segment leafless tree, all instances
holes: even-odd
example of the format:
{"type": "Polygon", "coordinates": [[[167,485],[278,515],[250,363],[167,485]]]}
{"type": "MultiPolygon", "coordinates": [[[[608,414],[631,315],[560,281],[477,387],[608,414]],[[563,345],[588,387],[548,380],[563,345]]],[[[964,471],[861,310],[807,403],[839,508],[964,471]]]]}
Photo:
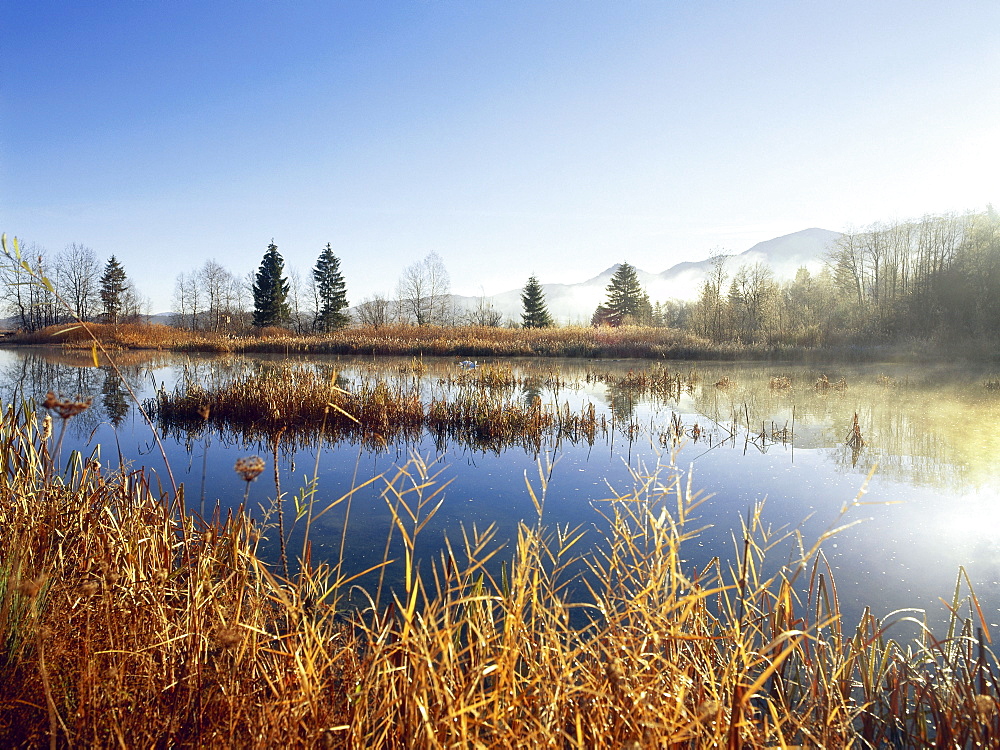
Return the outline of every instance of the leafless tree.
{"type": "Polygon", "coordinates": [[[392,304],[386,297],[377,294],[367,298],[357,305],[354,310],[354,315],[359,323],[377,328],[388,325],[391,317],[392,304]]]}
{"type": "Polygon", "coordinates": [[[397,298],[401,311],[406,318],[418,325],[443,324],[448,323],[450,308],[450,277],[440,257],[433,251],[421,261],[413,264],[404,269],[397,286],[397,298]]]}
{"type": "Polygon", "coordinates": [[[488,327],[500,327],[503,322],[503,316],[501,312],[495,309],[484,293],[479,299],[476,307],[466,311],[464,317],[469,325],[488,327]]]}
{"type": "Polygon", "coordinates": [[[201,290],[199,286],[196,272],[186,274],[182,273],[178,274],[175,284],[173,310],[174,314],[174,325],[197,330],[198,326],[198,317],[202,310],[203,303],[201,290]]]}
{"type": "Polygon", "coordinates": [[[80,320],[89,320],[94,316],[99,300],[99,283],[102,269],[96,255],[92,249],[81,244],[73,243],[57,256],[55,266],[55,283],[60,295],[69,307],[72,315],[80,320]]]}
{"type": "Polygon", "coordinates": [[[27,265],[31,272],[17,263],[0,263],[0,278],[4,305],[9,315],[14,318],[17,326],[23,330],[32,331],[67,320],[65,307],[59,303],[55,293],[56,277],[51,257],[45,248],[33,244],[29,245],[21,244],[21,262],[27,265]],[[47,279],[52,286],[47,286],[41,279],[47,279]]]}

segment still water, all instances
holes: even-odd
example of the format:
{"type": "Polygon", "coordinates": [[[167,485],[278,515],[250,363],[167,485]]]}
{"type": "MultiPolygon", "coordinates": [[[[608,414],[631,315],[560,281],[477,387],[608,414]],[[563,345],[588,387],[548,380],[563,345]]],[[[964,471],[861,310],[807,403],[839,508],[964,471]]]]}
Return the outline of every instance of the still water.
{"type": "MultiPolygon", "coordinates": [[[[984,386],[996,373],[963,367],[899,365],[827,365],[554,360],[505,362],[518,377],[518,392],[505,395],[579,410],[592,404],[603,427],[592,439],[546,439],[538,446],[500,449],[430,434],[374,448],[315,438],[281,442],[276,453],[289,526],[293,499],[316,473],[318,509],[375,476],[390,476],[414,455],[421,456],[444,489],[440,508],[421,533],[418,548],[426,566],[446,536],[458,544],[463,530],[495,524],[497,543],[513,539],[519,520],[533,522],[537,514],[524,482],[540,489],[539,468],[552,464],[544,508],[544,523],[579,526],[596,538],[601,501],[632,489],[634,472],[691,472],[693,487],[708,499],[698,508],[696,526],[705,528],[684,555],[693,567],[716,557],[735,559],[734,533],[750,508],[763,501],[763,517],[776,530],[799,530],[808,545],[829,529],[856,522],[826,541],[822,549],[834,572],[846,625],[852,625],[866,605],[879,617],[904,608],[923,610],[932,625],[943,621],[960,567],[965,569],[992,628],[1000,622],[1000,392],[984,386]],[[682,374],[683,388],[651,394],[627,387],[631,374],[649,373],[653,367],[682,374]],[[855,431],[855,417],[863,444],[847,442],[855,431]]],[[[0,350],[0,396],[5,404],[29,397],[41,403],[47,391],[94,398],[94,407],[70,422],[63,450],[99,451],[103,464],[147,467],[168,485],[164,461],[120,378],[108,367],[94,367],[90,355],[44,350],[0,350]]],[[[258,518],[273,506],[275,450],[269,440],[243,437],[208,425],[194,431],[166,430],[164,442],[173,477],[184,486],[189,509],[235,508],[243,501],[245,485],[232,469],[237,458],[257,454],[268,461],[269,470],[250,487],[249,503],[258,518]]],[[[345,502],[319,518],[311,530],[314,557],[337,558],[342,545],[349,570],[362,571],[383,559],[391,518],[381,478],[354,494],[345,535],[345,502]]],[[[212,386],[249,370],[266,379],[271,368],[289,366],[283,358],[129,353],[118,356],[118,368],[140,400],[192,381],[212,386]]],[[[336,371],[338,384],[348,390],[370,380],[406,381],[428,399],[454,388],[459,367],[454,360],[412,360],[327,357],[295,362],[336,371]]],[[[777,545],[770,558],[778,565],[793,552],[790,543],[777,545]]],[[[299,551],[301,522],[292,528],[289,550],[299,551]]],[[[271,529],[265,552],[276,558],[276,530],[271,529]]]]}

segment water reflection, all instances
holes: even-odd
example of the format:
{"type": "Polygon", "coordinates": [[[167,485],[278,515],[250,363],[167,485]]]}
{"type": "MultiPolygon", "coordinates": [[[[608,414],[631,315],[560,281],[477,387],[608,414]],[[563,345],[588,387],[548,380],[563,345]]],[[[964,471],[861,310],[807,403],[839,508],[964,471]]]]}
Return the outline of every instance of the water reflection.
{"type": "MultiPolygon", "coordinates": [[[[839,518],[841,506],[857,496],[872,468],[875,474],[853,516],[871,519],[837,536],[827,548],[846,612],[856,612],[867,603],[885,608],[924,606],[941,610],[936,597],[948,595],[959,565],[965,565],[992,621],[1000,621],[1000,548],[995,540],[1000,514],[1000,471],[994,459],[1000,449],[1000,392],[984,388],[989,372],[907,366],[817,368],[812,366],[610,362],[528,360],[508,363],[513,377],[491,386],[525,409],[537,404],[578,412],[590,403],[609,428],[590,441],[545,439],[511,451],[460,440],[445,430],[422,430],[376,444],[359,444],[348,435],[336,441],[305,425],[284,431],[276,446],[264,430],[232,430],[204,418],[168,429],[168,450],[175,473],[199,499],[188,507],[236,507],[246,489],[232,469],[237,458],[256,453],[279,465],[287,504],[315,477],[318,503],[333,503],[345,490],[406,461],[413,451],[447,465],[447,500],[426,531],[422,554],[434,555],[445,533],[455,539],[463,525],[498,523],[498,538],[513,538],[518,521],[535,513],[524,487],[525,475],[537,476],[536,459],[551,453],[557,460],[547,498],[546,521],[571,525],[599,523],[590,503],[631,482],[631,470],[674,458],[678,467],[694,467],[694,486],[715,497],[702,510],[706,528],[689,555],[693,563],[732,551],[732,531],[748,508],[766,496],[766,516],[815,538],[839,518]],[[864,446],[847,445],[856,414],[864,446]],[[772,388],[774,378],[788,382],[772,388]]],[[[135,419],[125,382],[143,398],[189,380],[213,387],[287,362],[279,357],[131,356],[115,370],[94,366],[89,354],[5,352],[0,352],[0,394],[5,402],[44,398],[46,391],[96,397],[93,409],[70,422],[76,446],[119,445],[125,459],[141,464],[151,451],[148,429],[135,419]]],[[[326,358],[301,360],[348,392],[377,378],[417,390],[424,402],[458,388],[481,387],[451,361],[326,358]]],[[[378,562],[384,551],[390,515],[376,482],[355,498],[346,550],[359,569],[378,562]]],[[[314,524],[315,550],[336,552],[345,529],[342,514],[330,512],[314,524]]],[[[275,483],[260,481],[249,490],[260,515],[273,503],[275,483]]],[[[276,555],[276,534],[271,531],[267,543],[276,555]]]]}

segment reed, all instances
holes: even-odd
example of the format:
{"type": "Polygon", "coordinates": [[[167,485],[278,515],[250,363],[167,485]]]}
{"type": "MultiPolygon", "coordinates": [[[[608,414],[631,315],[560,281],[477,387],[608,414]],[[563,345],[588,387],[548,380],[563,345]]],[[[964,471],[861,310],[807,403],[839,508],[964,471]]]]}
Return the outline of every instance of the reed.
{"type": "Polygon", "coordinates": [[[418,380],[389,382],[378,376],[353,383],[349,391],[337,386],[337,373],[303,365],[277,365],[249,369],[216,387],[205,387],[194,379],[180,384],[173,392],[161,391],[144,405],[163,427],[195,434],[211,424],[252,439],[271,438],[280,432],[285,440],[305,439],[320,434],[331,440],[351,439],[373,448],[393,442],[417,440],[426,429],[441,440],[452,439],[482,449],[498,450],[519,445],[537,452],[544,438],[594,443],[595,436],[608,428],[604,421],[598,419],[591,403],[574,412],[567,404],[543,404],[538,398],[518,399],[514,391],[526,384],[508,365],[491,365],[437,379],[437,392],[429,396],[419,380],[423,373],[408,367],[418,380]]]}
{"type": "Polygon", "coordinates": [[[769,383],[769,389],[772,391],[778,391],[783,392],[792,390],[792,381],[786,376],[771,376],[769,383]]]}
{"type": "Polygon", "coordinates": [[[143,472],[106,471],[95,458],[73,454],[65,470],[55,468],[30,405],[7,408],[0,423],[0,642],[0,740],[5,746],[42,744],[260,747],[623,746],[728,747],[993,745],[999,739],[997,667],[974,596],[967,594],[974,620],[959,616],[968,582],[961,575],[951,604],[952,620],[947,636],[937,641],[926,632],[913,644],[894,642],[887,625],[867,612],[854,629],[841,622],[835,587],[817,542],[790,563],[765,576],[767,554],[777,543],[760,507],[749,513],[737,551],[698,570],[684,563],[684,548],[697,538],[698,497],[688,479],[668,467],[634,474],[631,488],[598,503],[605,520],[594,540],[579,529],[545,527],[545,493],[551,466],[528,486],[538,517],[523,521],[510,549],[498,544],[493,527],[466,529],[432,561],[415,558],[417,539],[440,504],[443,482],[419,457],[379,481],[402,549],[400,587],[373,592],[358,609],[343,610],[341,595],[353,575],[339,564],[312,563],[306,550],[294,578],[286,579],[261,560],[257,544],[274,529],[257,525],[242,511],[203,520],[178,513],[177,499],[161,493],[143,472]]]}

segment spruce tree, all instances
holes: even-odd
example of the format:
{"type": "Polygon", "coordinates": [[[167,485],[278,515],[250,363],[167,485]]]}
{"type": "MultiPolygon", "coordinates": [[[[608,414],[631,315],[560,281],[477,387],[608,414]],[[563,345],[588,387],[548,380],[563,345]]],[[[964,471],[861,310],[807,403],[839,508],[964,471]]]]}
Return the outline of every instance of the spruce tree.
{"type": "Polygon", "coordinates": [[[289,291],[289,283],[283,276],[284,262],[272,240],[263,258],[255,279],[252,289],[254,300],[253,325],[258,328],[273,325],[288,324],[291,315],[287,299],[289,291]]]}
{"type": "Polygon", "coordinates": [[[652,309],[648,296],[642,287],[635,268],[627,263],[622,263],[615,272],[607,289],[608,295],[606,303],[598,308],[594,315],[595,325],[598,321],[615,327],[628,323],[648,323],[651,317],[652,309]]]}
{"type": "Polygon", "coordinates": [[[99,281],[100,289],[100,296],[104,309],[105,321],[110,324],[117,324],[124,302],[125,293],[127,288],[125,271],[113,254],[107,262],[104,272],[99,281]]]}
{"type": "Polygon", "coordinates": [[[315,283],[319,309],[313,327],[319,331],[326,332],[346,326],[350,317],[342,311],[349,305],[346,296],[346,284],[339,269],[339,260],[333,253],[329,242],[321,253],[312,272],[315,283]]]}
{"type": "Polygon", "coordinates": [[[546,305],[544,292],[535,275],[532,275],[523,289],[521,297],[523,307],[522,322],[523,328],[540,328],[553,326],[553,322],[546,305]]]}

